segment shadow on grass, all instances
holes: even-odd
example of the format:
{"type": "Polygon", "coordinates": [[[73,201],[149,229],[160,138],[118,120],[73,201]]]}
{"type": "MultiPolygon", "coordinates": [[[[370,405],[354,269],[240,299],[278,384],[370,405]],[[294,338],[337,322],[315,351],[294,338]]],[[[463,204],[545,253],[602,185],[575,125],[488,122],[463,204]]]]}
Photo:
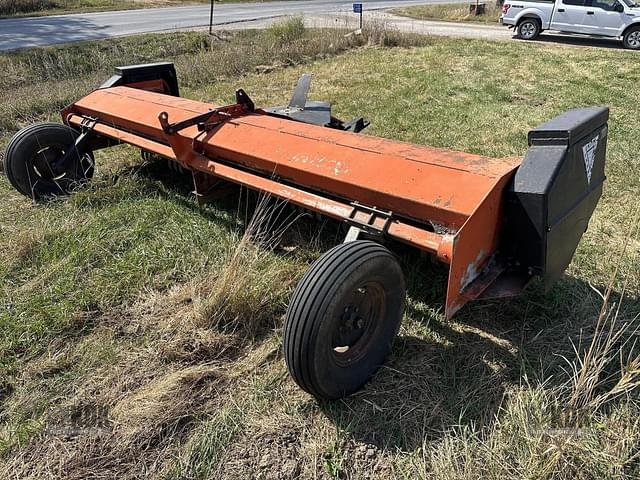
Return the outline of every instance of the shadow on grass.
{"type": "MultiPolygon", "coordinates": [[[[408,303],[404,323],[411,325],[401,331],[389,360],[363,389],[351,397],[335,402],[320,402],[320,408],[339,430],[347,433],[358,441],[393,450],[414,451],[422,447],[425,441],[437,440],[453,426],[468,426],[478,428],[492,424],[508,390],[520,386],[545,380],[548,387],[556,386],[568,379],[565,370],[568,366],[561,356],[574,357],[573,345],[592,332],[598,317],[601,299],[588,284],[579,279],[566,276],[546,294],[541,283],[535,283],[520,297],[498,301],[481,301],[469,303],[451,322],[443,322],[438,312],[443,310],[446,269],[413,259],[409,280],[408,303]],[[433,281],[432,288],[424,288],[429,281],[433,281]]],[[[640,312],[640,300],[625,297],[625,318],[632,318],[640,312]]],[[[611,296],[612,303],[620,301],[620,294],[614,291],[611,296]]],[[[607,286],[596,286],[602,292],[607,286]]]]}
{"type": "Polygon", "coordinates": [[[608,48],[624,50],[623,43],[615,38],[595,37],[566,34],[558,34],[544,33],[536,40],[543,43],[567,45],[575,46],[608,48]]]}
{"type": "MultiPolygon", "coordinates": [[[[262,194],[231,183],[226,183],[221,187],[225,194],[200,207],[195,200],[193,181],[189,173],[179,173],[169,169],[163,160],[154,160],[122,170],[118,175],[140,175],[161,183],[164,189],[162,193],[182,206],[200,214],[209,220],[219,223],[230,229],[242,233],[250,221],[261,201],[262,194]],[[226,213],[227,217],[220,216],[221,211],[226,213]]],[[[268,216],[268,224],[260,226],[269,231],[279,231],[290,222],[290,228],[285,229],[283,243],[298,246],[316,243],[322,248],[329,249],[344,238],[346,231],[342,223],[310,212],[296,214],[296,208],[280,200],[273,199],[265,208],[274,210],[268,216]]],[[[288,254],[276,248],[273,253],[280,255],[288,254]]]]}

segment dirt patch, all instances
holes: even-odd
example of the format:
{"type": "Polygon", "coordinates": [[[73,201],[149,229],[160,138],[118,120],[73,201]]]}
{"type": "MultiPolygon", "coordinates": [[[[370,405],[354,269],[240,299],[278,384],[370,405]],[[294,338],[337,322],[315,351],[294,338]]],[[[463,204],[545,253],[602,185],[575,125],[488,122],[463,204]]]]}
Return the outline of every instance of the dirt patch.
{"type": "Polygon", "coordinates": [[[342,452],[343,464],[338,476],[342,478],[348,478],[344,472],[358,472],[358,478],[367,479],[393,478],[393,468],[381,449],[374,443],[361,443],[351,439],[346,441],[342,447],[342,452]]]}
{"type": "Polygon", "coordinates": [[[130,308],[125,322],[121,316],[110,318],[111,326],[123,336],[143,336],[152,341],[147,349],[154,354],[159,362],[169,364],[177,362],[187,365],[192,365],[218,361],[229,361],[235,359],[242,351],[242,339],[235,335],[227,334],[201,325],[198,309],[201,295],[193,285],[188,284],[175,287],[166,292],[151,292],[130,308]]]}
{"type": "Polygon", "coordinates": [[[275,430],[260,432],[252,435],[248,433],[239,438],[226,452],[221,463],[221,467],[218,473],[218,478],[253,478],[267,480],[291,479],[298,478],[302,470],[302,461],[300,453],[300,432],[293,428],[284,426],[275,430]]]}

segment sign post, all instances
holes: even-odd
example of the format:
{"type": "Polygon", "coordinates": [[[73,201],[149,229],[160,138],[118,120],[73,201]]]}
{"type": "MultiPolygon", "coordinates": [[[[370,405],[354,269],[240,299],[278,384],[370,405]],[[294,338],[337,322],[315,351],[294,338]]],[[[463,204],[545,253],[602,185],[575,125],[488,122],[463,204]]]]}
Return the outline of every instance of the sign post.
{"type": "Polygon", "coordinates": [[[362,30],[363,24],[363,7],[362,3],[353,3],[353,12],[355,13],[359,13],[360,17],[360,30],[362,30]]]}
{"type": "Polygon", "coordinates": [[[209,31],[209,35],[212,35],[212,31],[214,16],[215,0],[211,0],[210,5],[210,14],[209,31]]]}

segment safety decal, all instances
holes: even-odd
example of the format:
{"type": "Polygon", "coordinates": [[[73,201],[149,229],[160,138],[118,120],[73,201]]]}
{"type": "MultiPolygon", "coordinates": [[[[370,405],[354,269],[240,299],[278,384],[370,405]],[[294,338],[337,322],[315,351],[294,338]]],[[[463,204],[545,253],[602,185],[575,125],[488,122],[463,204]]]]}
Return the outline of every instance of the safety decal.
{"type": "Polygon", "coordinates": [[[588,183],[590,183],[591,179],[593,166],[599,138],[599,134],[589,142],[585,144],[582,148],[586,174],[587,175],[588,183]]]}

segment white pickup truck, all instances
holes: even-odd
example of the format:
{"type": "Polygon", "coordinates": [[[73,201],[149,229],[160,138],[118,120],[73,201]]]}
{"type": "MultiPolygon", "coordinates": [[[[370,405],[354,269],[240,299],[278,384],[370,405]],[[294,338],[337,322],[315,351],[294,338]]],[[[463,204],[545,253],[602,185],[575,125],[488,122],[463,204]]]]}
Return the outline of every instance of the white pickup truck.
{"type": "Polygon", "coordinates": [[[523,1],[511,0],[505,0],[500,19],[501,23],[516,29],[519,38],[527,40],[534,40],[543,30],[553,30],[563,32],[621,38],[625,47],[632,49],[640,49],[640,7],[632,0],[527,0],[523,1]]]}

